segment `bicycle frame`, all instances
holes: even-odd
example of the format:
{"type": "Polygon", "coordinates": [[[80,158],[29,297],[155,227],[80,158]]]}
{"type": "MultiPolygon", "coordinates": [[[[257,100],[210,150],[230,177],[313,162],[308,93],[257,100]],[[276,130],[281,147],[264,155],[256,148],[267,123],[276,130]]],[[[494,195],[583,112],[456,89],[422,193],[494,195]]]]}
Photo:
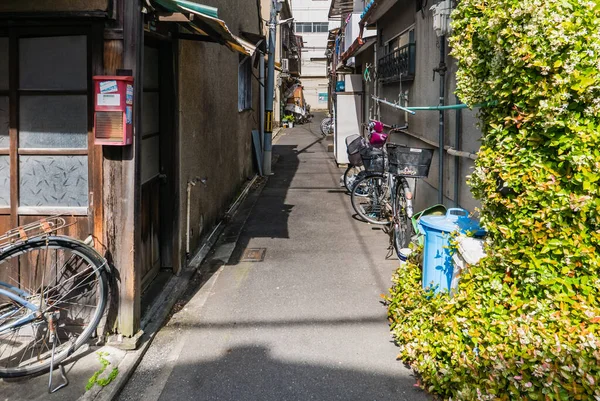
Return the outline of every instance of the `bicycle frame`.
{"type": "MultiPolygon", "coordinates": [[[[38,317],[39,307],[29,302],[20,296],[10,291],[0,288],[0,294],[20,304],[31,311],[31,313],[9,324],[0,327],[0,334],[19,327],[29,323],[36,319],[38,317]]],[[[21,290],[1,281],[0,286],[8,288],[24,296],[28,297],[30,295],[25,291],[21,290]]],[[[7,314],[0,315],[0,320],[9,317],[19,309],[15,309],[6,313],[7,314]]]]}

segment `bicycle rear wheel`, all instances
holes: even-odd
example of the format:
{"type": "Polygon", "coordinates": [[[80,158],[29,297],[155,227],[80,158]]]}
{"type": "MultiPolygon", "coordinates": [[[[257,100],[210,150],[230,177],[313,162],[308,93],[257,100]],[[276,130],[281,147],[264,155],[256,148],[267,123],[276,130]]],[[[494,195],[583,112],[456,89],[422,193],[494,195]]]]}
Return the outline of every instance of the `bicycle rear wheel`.
{"type": "Polygon", "coordinates": [[[381,174],[369,174],[358,180],[353,187],[351,194],[351,202],[354,209],[359,216],[364,220],[373,224],[384,225],[389,223],[391,218],[391,206],[389,202],[389,191],[385,176],[381,174]]]}
{"type": "Polygon", "coordinates": [[[344,174],[344,185],[347,191],[351,193],[354,185],[361,177],[361,172],[365,171],[363,166],[356,166],[349,164],[344,174]]]}
{"type": "Polygon", "coordinates": [[[411,222],[407,212],[407,198],[406,189],[409,187],[404,178],[400,177],[397,180],[395,195],[393,201],[393,209],[394,213],[393,222],[393,242],[396,253],[400,260],[400,250],[409,246],[413,231],[411,222]]]}
{"type": "Polygon", "coordinates": [[[12,294],[0,293],[0,377],[15,377],[29,375],[48,370],[51,362],[53,337],[56,341],[54,360],[55,366],[67,357],[90,338],[98,326],[106,305],[108,293],[108,283],[105,269],[106,261],[90,247],[74,239],[60,236],[32,238],[26,242],[4,248],[0,257],[0,288],[12,294]],[[30,305],[25,307],[21,301],[16,301],[14,294],[30,305]]]}

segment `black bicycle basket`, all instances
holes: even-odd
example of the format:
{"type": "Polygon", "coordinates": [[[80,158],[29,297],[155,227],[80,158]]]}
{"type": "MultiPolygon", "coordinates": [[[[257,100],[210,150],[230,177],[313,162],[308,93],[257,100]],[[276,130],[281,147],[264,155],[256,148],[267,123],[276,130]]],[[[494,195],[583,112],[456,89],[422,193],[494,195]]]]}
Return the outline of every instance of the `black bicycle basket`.
{"type": "Polygon", "coordinates": [[[431,149],[408,147],[395,144],[387,144],[388,160],[388,170],[391,174],[408,177],[427,177],[429,172],[430,167],[433,156],[433,150],[431,149]]]}
{"type": "Polygon", "coordinates": [[[346,138],[346,144],[349,161],[352,165],[357,166],[362,166],[362,159],[360,153],[361,149],[368,147],[368,144],[364,138],[358,134],[350,136],[346,138]]]}
{"type": "Polygon", "coordinates": [[[385,169],[385,160],[384,153],[383,149],[375,148],[370,146],[361,150],[360,153],[365,170],[369,172],[376,172],[383,173],[385,169]]]}

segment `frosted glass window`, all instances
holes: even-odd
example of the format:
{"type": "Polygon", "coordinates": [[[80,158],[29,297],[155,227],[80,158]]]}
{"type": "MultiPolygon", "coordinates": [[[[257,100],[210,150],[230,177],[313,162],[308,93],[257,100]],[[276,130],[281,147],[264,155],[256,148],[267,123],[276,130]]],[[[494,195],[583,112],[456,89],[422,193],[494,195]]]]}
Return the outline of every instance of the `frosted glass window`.
{"type": "Polygon", "coordinates": [[[0,206],[10,206],[10,156],[0,156],[0,206]]]}
{"type": "Polygon", "coordinates": [[[20,206],[60,206],[83,207],[88,206],[88,156],[64,156],[19,156],[19,163],[20,173],[19,188],[20,206]]]}
{"type": "Polygon", "coordinates": [[[0,96],[0,148],[9,148],[9,98],[5,96],[0,96]]]}
{"type": "Polygon", "coordinates": [[[19,40],[19,81],[21,89],[47,89],[70,90],[87,90],[87,36],[62,36],[60,37],[24,38],[19,40]]]}
{"type": "Polygon", "coordinates": [[[141,159],[141,167],[142,183],[143,183],[153,178],[159,174],[160,164],[160,157],[159,136],[157,135],[143,140],[142,139],[141,159]]]}
{"type": "Polygon", "coordinates": [[[9,84],[9,76],[8,45],[9,43],[8,38],[0,37],[0,90],[8,90],[9,84]]]}
{"type": "Polygon", "coordinates": [[[19,124],[19,147],[24,148],[87,148],[88,115],[86,95],[67,95],[63,96],[20,96],[19,124]]]}
{"type": "Polygon", "coordinates": [[[159,53],[158,49],[146,46],[144,49],[144,69],[143,74],[144,88],[149,89],[155,89],[159,88],[159,53]]]}
{"type": "Polygon", "coordinates": [[[142,115],[142,128],[143,134],[151,134],[160,132],[159,119],[160,114],[159,105],[159,92],[143,92],[142,115]]]}

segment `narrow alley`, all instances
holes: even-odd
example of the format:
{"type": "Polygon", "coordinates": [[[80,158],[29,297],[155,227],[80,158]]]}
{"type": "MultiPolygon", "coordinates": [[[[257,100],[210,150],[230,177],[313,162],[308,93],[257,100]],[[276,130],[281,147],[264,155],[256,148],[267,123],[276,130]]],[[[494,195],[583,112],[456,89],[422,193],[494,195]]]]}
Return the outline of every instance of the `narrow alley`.
{"type": "MultiPolygon", "coordinates": [[[[284,130],[274,143],[274,173],[263,188],[250,195],[242,209],[248,209],[254,203],[228,262],[223,265],[214,254],[200,270],[211,273],[180,304],[179,310],[156,335],[153,343],[120,396],[121,400],[427,400],[427,396],[416,387],[412,372],[395,359],[397,350],[392,342],[380,294],[387,292],[392,274],[398,263],[397,259],[386,260],[388,237],[379,229],[355,219],[348,195],[338,186],[342,170],[337,167],[318,128],[319,115],[311,123],[284,130]],[[260,262],[243,261],[244,250],[264,248],[264,260],[260,262]]],[[[217,256],[233,246],[226,242],[216,249],[217,256]]],[[[236,235],[226,231],[223,235],[235,239],[236,235]]]]}

